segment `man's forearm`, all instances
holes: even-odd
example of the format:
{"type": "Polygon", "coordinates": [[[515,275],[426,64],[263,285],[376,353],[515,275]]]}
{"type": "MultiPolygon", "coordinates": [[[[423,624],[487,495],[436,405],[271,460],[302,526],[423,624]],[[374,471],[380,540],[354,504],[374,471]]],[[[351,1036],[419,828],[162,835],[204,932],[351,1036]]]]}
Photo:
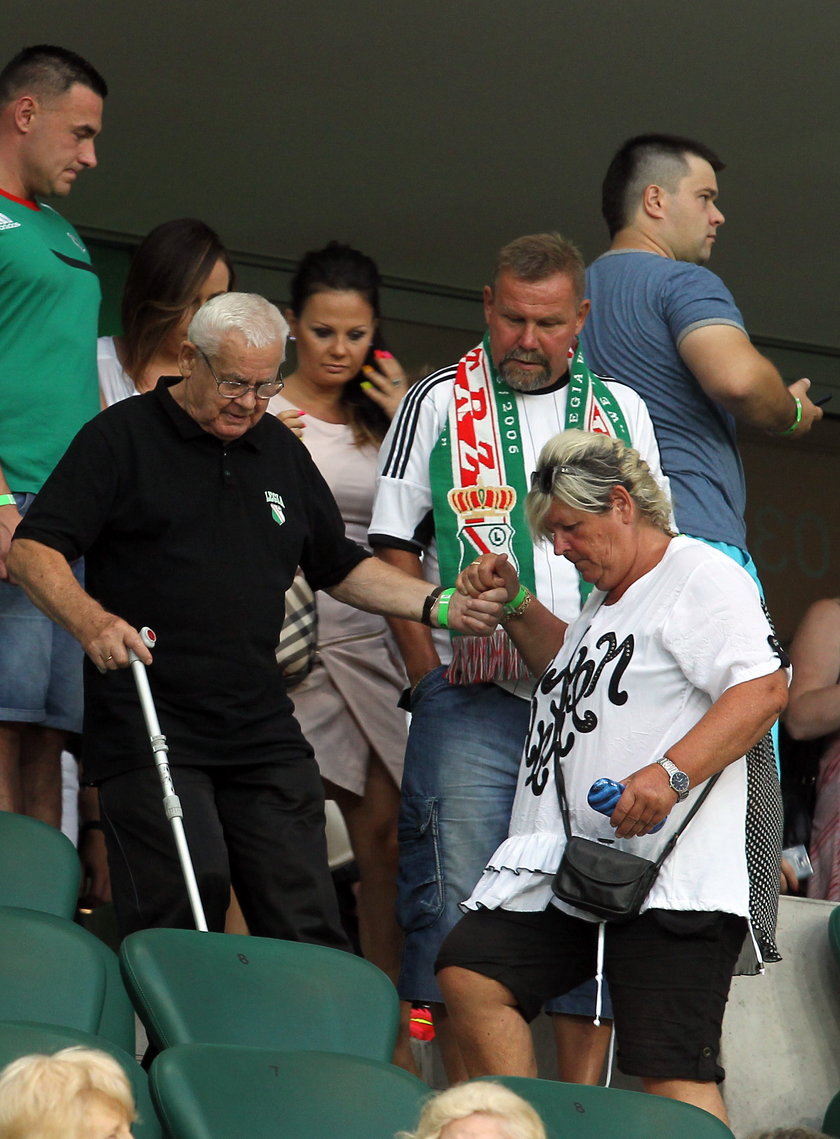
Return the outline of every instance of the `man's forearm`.
{"type": "MultiPolygon", "coordinates": [[[[424,604],[432,591],[429,584],[382,562],[376,558],[367,558],[359,564],[339,583],[326,591],[338,600],[360,609],[382,615],[420,621],[424,610],[424,604]]],[[[497,599],[467,597],[453,588],[447,600],[447,619],[442,621],[442,611],[439,600],[430,610],[430,618],[437,627],[444,625],[457,632],[473,635],[487,635],[494,630],[502,612],[501,601],[497,599]]]]}
{"type": "Polygon", "coordinates": [[[109,615],[77,582],[65,557],[54,549],[36,541],[20,538],[13,543],[8,560],[11,576],[15,583],[21,586],[35,605],[84,645],[92,629],[107,620],[109,615]]]}
{"type": "Polygon", "coordinates": [[[809,380],[800,379],[788,387],[772,362],[758,352],[740,329],[723,325],[712,325],[695,329],[684,338],[679,347],[680,355],[707,395],[725,408],[739,421],[774,434],[804,434],[822,415],[822,409],[815,406],[808,397],[809,380]]]}
{"type": "Polygon", "coordinates": [[[425,600],[432,588],[428,583],[387,564],[377,558],[367,558],[353,569],[342,581],[326,591],[340,601],[363,610],[386,616],[400,617],[412,621],[419,621],[425,600]]]}
{"type": "MultiPolygon", "coordinates": [[[[410,684],[414,686],[425,675],[441,664],[430,629],[419,623],[398,618],[389,618],[389,623],[403,659],[410,684]]],[[[378,547],[375,555],[385,563],[403,571],[418,579],[423,581],[422,564],[419,556],[408,551],[389,547],[378,547]]],[[[433,587],[427,583],[429,590],[433,587]]]]}
{"type": "Polygon", "coordinates": [[[132,652],[146,664],[151,664],[152,656],[136,629],[116,615],[106,610],[78,584],[67,560],[56,550],[31,539],[16,539],[12,546],[9,559],[10,569],[16,583],[22,587],[35,605],[78,640],[99,671],[128,667],[132,652]]]}

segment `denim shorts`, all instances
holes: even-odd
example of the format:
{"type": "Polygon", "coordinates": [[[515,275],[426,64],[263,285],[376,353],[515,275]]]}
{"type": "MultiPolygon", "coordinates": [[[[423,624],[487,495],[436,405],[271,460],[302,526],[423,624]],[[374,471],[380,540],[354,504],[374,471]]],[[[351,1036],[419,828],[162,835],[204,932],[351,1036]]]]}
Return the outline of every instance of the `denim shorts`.
{"type": "MultiPolygon", "coordinates": [[[[77,641],[43,614],[31,603],[22,588],[0,580],[0,721],[33,723],[66,731],[81,732],[83,700],[82,672],[83,650],[77,641]]],[[[23,515],[29,507],[35,496],[15,494],[18,508],[23,515]]],[[[82,559],[71,566],[79,584],[84,585],[82,559]]]]}
{"type": "MultiPolygon", "coordinates": [[[[424,676],[412,693],[412,717],[405,758],[399,826],[400,857],[397,914],[406,935],[398,987],[402,999],[431,1003],[443,1001],[434,973],[434,963],[444,938],[463,915],[458,905],[469,896],[495,849],[507,838],[520,760],[528,728],[530,703],[494,684],[450,685],[446,679],[444,665],[424,676]]],[[[594,979],[546,1006],[547,1011],[593,1016],[595,1005],[594,979]]],[[[611,1017],[607,993],[602,1015],[611,1017]]]]}

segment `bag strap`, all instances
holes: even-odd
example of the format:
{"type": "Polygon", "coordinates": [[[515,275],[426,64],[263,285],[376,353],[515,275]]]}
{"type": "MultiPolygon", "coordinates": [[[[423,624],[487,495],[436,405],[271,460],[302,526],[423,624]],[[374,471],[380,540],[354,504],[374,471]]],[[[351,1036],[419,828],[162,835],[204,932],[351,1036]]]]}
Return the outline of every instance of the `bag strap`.
{"type": "MultiPolygon", "coordinates": [[[[655,863],[657,871],[675,846],[678,839],[703,803],[720,776],[720,771],[709,779],[706,786],[677,830],[671,837],[655,863]]],[[[554,758],[555,786],[558,798],[567,842],[572,838],[566,792],[562,769],[556,750],[554,758]]],[[[605,602],[606,594],[594,609],[589,621],[579,637],[577,644],[568,658],[570,662],[590,628],[595,616],[605,602]]]]}
{"type": "Polygon", "coordinates": [[[720,777],[721,772],[718,772],[708,779],[706,786],[696,801],[678,829],[672,836],[654,864],[659,869],[667,856],[671,853],[678,839],[694,816],[720,777]]]}

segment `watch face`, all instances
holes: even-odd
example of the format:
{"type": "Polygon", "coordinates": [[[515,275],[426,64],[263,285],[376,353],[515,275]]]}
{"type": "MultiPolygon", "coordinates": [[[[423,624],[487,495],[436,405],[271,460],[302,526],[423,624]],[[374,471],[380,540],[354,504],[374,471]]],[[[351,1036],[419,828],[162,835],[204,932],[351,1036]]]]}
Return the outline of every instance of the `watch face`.
{"type": "Polygon", "coordinates": [[[689,778],[685,772],[677,771],[671,775],[670,782],[671,787],[679,794],[686,793],[689,789],[689,778]]]}

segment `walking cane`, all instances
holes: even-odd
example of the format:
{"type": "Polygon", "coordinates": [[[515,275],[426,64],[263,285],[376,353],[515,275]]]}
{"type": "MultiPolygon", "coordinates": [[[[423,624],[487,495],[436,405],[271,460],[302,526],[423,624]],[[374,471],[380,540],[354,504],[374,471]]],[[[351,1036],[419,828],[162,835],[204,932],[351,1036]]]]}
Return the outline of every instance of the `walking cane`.
{"type": "MultiPolygon", "coordinates": [[[[133,650],[129,650],[128,655],[163,792],[163,804],[166,815],[171,823],[196,928],[200,931],[207,931],[208,927],[183,826],[183,812],[171,778],[166,738],[161,731],[152,697],[145,666],[133,650]]],[[[156,636],[150,628],[144,626],[139,633],[146,647],[153,648],[156,643],[156,636]]]]}

